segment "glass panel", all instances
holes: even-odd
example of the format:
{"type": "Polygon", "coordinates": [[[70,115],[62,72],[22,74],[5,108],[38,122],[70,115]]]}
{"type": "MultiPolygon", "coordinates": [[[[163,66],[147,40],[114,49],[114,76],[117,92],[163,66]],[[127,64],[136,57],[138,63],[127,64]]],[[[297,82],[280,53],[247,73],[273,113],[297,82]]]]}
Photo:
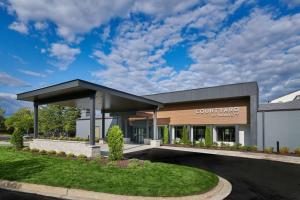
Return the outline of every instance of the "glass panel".
{"type": "Polygon", "coordinates": [[[223,142],[235,142],[235,127],[217,127],[217,140],[223,142]]]}
{"type": "Polygon", "coordinates": [[[183,126],[175,126],[175,138],[180,138],[181,139],[182,138],[183,126]]]}
{"type": "Polygon", "coordinates": [[[207,127],[203,126],[193,126],[194,140],[196,141],[200,141],[198,140],[204,141],[205,139],[205,128],[207,127]]]}

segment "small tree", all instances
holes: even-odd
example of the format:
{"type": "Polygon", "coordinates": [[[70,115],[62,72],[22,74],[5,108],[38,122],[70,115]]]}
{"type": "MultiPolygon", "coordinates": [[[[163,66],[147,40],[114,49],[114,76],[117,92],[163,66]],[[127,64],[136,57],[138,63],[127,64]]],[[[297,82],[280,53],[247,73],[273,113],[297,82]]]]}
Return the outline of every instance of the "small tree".
{"type": "Polygon", "coordinates": [[[189,134],[187,126],[185,126],[183,127],[182,140],[183,144],[190,144],[189,137],[188,136],[188,132],[189,134]]]}
{"type": "Polygon", "coordinates": [[[23,135],[21,130],[17,128],[15,128],[10,140],[11,144],[17,149],[19,149],[23,148],[23,135]]]}
{"type": "Polygon", "coordinates": [[[167,126],[165,126],[163,132],[163,142],[164,144],[168,144],[169,140],[169,131],[167,126]]]}
{"type": "Polygon", "coordinates": [[[208,127],[206,127],[205,132],[205,145],[209,147],[212,146],[213,142],[211,131],[212,130],[208,127]]]}
{"type": "Polygon", "coordinates": [[[119,126],[115,125],[109,129],[108,134],[108,138],[109,156],[109,160],[115,161],[116,160],[120,160],[123,156],[123,143],[124,145],[123,139],[123,135],[122,131],[119,126]]]}

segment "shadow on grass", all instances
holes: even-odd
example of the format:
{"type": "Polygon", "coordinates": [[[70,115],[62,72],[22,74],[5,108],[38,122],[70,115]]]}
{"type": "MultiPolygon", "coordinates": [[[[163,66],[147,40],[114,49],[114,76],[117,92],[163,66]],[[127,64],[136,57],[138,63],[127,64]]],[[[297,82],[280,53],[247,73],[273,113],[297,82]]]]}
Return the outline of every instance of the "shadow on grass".
{"type": "Polygon", "coordinates": [[[36,159],[25,159],[27,160],[9,161],[5,161],[0,163],[0,179],[11,180],[17,181],[19,180],[23,180],[31,177],[32,175],[41,171],[45,168],[45,164],[44,164],[36,159]]]}

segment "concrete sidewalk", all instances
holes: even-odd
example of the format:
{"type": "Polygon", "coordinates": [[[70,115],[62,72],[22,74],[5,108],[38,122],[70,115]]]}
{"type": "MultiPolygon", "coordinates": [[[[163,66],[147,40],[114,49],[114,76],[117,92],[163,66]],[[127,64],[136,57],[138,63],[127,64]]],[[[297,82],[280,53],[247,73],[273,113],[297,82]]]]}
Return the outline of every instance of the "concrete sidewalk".
{"type": "Polygon", "coordinates": [[[255,152],[245,152],[237,151],[221,150],[207,149],[195,148],[179,147],[165,146],[161,146],[158,148],[163,149],[174,150],[181,151],[199,153],[211,154],[218,155],[229,156],[246,158],[257,159],[261,159],[275,161],[283,162],[287,163],[300,164],[300,157],[294,156],[278,155],[274,154],[270,154],[255,152]]]}

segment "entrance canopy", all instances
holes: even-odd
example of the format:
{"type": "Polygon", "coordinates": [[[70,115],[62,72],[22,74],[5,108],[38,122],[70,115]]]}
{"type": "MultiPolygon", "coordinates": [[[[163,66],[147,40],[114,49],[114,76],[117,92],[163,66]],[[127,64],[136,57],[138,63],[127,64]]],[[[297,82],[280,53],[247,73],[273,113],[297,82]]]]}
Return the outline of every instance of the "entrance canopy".
{"type": "Polygon", "coordinates": [[[162,103],[142,97],[127,93],[117,90],[85,81],[77,79],[43,88],[19,94],[17,94],[17,99],[21,100],[34,102],[39,105],[45,104],[49,104],[53,103],[65,106],[70,106],[77,107],[81,109],[90,109],[90,98],[93,97],[95,98],[95,108],[101,110],[104,112],[115,112],[149,110],[154,110],[158,108],[163,106],[162,103]]]}

